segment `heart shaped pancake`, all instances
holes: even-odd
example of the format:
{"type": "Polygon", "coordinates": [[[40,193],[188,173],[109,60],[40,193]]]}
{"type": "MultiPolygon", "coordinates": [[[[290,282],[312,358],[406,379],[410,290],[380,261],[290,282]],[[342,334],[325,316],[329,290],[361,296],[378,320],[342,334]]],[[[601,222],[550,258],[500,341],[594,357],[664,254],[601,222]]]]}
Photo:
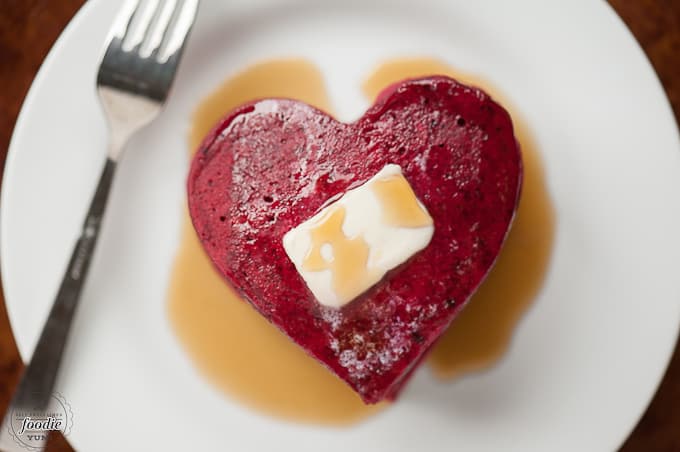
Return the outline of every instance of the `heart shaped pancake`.
{"type": "Polygon", "coordinates": [[[374,403],[397,392],[434,342],[456,316],[493,266],[512,222],[518,204],[522,177],[522,161],[509,114],[482,91],[439,76],[393,84],[380,95],[374,105],[357,121],[347,125],[302,102],[285,99],[260,100],[241,106],[222,119],[204,140],[194,158],[188,180],[189,211],[198,236],[215,267],[240,294],[277,327],[356,390],[365,402],[374,403]],[[429,244],[403,264],[388,272],[378,283],[341,308],[326,307],[317,301],[285,251],[281,241],[287,232],[312,217],[332,200],[369,180],[388,164],[398,164],[413,191],[432,218],[435,229],[429,244]]]}

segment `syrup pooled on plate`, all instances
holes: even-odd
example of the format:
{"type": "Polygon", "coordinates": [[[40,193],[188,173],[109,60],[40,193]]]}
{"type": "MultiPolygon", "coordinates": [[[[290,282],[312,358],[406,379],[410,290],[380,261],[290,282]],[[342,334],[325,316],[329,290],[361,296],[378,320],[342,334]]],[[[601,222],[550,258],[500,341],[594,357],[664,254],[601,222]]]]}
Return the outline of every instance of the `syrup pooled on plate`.
{"type": "MultiPolygon", "coordinates": [[[[326,424],[348,424],[378,412],[385,403],[367,407],[353,391],[270,324],[224,282],[205,254],[186,215],[182,240],[173,271],[169,293],[169,316],[174,329],[185,350],[200,372],[228,395],[259,411],[287,419],[326,424]]],[[[517,136],[521,144],[525,168],[523,194],[516,220],[495,267],[472,301],[434,348],[429,363],[439,376],[446,377],[468,370],[485,368],[502,356],[515,326],[540,287],[548,260],[552,241],[552,212],[545,190],[539,162],[525,129],[513,114],[517,136]]],[[[320,72],[312,65],[302,60],[278,60],[256,65],[227,81],[200,104],[194,115],[190,135],[190,148],[193,152],[207,132],[224,113],[243,103],[257,98],[285,97],[298,99],[332,113],[320,72]]],[[[464,82],[475,83],[434,60],[396,60],[382,65],[364,84],[364,92],[371,99],[387,84],[409,77],[436,74],[457,76],[464,82]]]]}

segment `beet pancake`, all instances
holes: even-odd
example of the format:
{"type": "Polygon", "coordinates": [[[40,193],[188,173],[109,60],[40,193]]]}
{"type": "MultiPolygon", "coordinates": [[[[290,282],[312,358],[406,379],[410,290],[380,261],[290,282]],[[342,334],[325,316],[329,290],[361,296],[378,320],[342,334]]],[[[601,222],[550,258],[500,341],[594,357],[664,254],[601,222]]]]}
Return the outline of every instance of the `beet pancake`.
{"type": "Polygon", "coordinates": [[[370,404],[395,395],[424,355],[460,311],[492,267],[510,227],[518,203],[522,176],[521,157],[509,114],[481,90],[438,76],[395,84],[386,89],[363,117],[351,124],[340,123],[327,114],[299,101],[272,98],[246,104],[227,114],[205,138],[194,158],[188,180],[188,197],[191,219],[204,248],[220,274],[259,312],[359,393],[364,401],[370,404]],[[405,178],[434,221],[434,233],[428,246],[388,274],[376,285],[340,309],[319,305],[281,245],[284,234],[318,212],[324,205],[351,189],[361,185],[390,163],[400,165],[405,178]]]}

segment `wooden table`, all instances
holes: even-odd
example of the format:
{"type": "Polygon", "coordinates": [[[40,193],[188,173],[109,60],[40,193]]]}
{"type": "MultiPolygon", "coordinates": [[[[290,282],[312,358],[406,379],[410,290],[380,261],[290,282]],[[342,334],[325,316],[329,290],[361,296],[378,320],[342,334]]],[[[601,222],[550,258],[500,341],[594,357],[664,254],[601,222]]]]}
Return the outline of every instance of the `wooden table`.
{"type": "MultiPolygon", "coordinates": [[[[3,167],[12,130],[23,99],[44,57],[59,34],[82,4],[83,0],[0,0],[0,163],[3,167]]],[[[672,103],[676,118],[680,118],[680,0],[610,0],[611,4],[631,29],[654,66],[672,103]]],[[[645,415],[621,450],[627,452],[680,452],[680,347],[677,347],[668,371],[655,397],[645,415]]],[[[23,367],[12,335],[4,305],[4,299],[0,298],[0,412],[4,413],[23,367]]],[[[68,451],[72,450],[62,436],[51,438],[47,451],[68,451]]]]}

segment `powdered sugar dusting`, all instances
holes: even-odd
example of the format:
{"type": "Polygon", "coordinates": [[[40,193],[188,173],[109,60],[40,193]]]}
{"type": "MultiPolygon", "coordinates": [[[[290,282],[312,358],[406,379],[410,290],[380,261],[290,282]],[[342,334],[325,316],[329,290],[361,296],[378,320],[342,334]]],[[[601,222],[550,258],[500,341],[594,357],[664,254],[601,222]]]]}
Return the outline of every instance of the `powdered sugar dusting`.
{"type": "Polygon", "coordinates": [[[336,309],[323,307],[321,310],[321,316],[324,321],[330,325],[332,331],[336,331],[341,325],[343,318],[342,312],[336,309]]]}

